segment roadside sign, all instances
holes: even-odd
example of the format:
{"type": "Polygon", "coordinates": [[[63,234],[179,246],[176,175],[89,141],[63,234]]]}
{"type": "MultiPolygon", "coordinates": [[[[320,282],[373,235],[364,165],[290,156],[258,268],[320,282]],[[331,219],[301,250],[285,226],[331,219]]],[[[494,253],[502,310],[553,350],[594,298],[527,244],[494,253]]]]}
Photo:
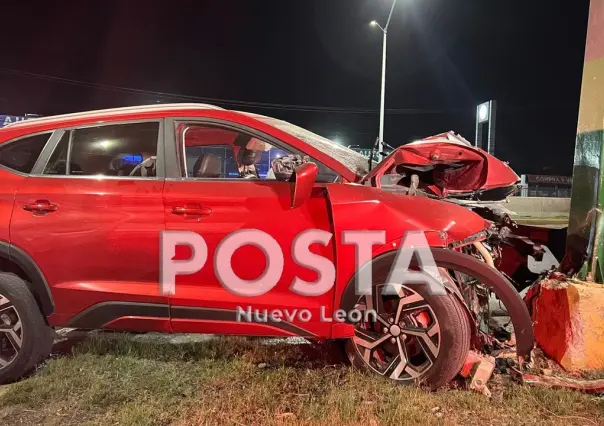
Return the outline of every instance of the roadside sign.
{"type": "Polygon", "coordinates": [[[21,116],[1,115],[0,116],[0,128],[12,123],[25,120],[26,118],[27,117],[21,116]]]}

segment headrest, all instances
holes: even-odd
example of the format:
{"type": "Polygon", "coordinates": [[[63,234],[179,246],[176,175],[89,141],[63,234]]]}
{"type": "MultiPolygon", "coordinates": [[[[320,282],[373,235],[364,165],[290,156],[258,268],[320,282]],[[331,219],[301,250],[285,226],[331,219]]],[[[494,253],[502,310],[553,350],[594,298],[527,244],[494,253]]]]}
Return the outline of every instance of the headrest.
{"type": "Polygon", "coordinates": [[[198,159],[195,164],[193,168],[193,177],[219,178],[221,174],[221,163],[218,157],[212,154],[202,154],[198,159]]]}
{"type": "Polygon", "coordinates": [[[257,151],[246,149],[241,149],[238,156],[240,166],[241,165],[246,166],[250,166],[256,164],[260,160],[262,153],[261,151],[257,151]]]}

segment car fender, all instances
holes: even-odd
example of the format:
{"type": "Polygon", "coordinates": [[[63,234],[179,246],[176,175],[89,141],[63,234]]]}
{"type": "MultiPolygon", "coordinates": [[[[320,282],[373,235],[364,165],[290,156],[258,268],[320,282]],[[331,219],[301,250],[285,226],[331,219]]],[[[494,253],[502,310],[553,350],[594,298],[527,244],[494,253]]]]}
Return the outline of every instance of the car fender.
{"type": "MultiPolygon", "coordinates": [[[[432,252],[436,265],[443,268],[456,270],[474,277],[491,290],[501,300],[508,312],[513,323],[516,340],[516,351],[519,356],[529,357],[534,345],[534,336],[531,318],[525,303],[519,294],[509,281],[498,271],[476,258],[468,255],[444,248],[433,248],[432,252]]],[[[355,293],[355,287],[356,273],[346,287],[342,295],[335,306],[347,311],[353,308],[359,298],[355,293]]],[[[393,263],[396,255],[396,251],[390,251],[373,259],[372,266],[374,273],[390,267],[393,263]]]]}
{"type": "Polygon", "coordinates": [[[334,236],[336,279],[334,302],[336,306],[346,286],[357,271],[355,245],[343,244],[343,234],[348,231],[385,231],[385,243],[374,247],[373,258],[384,252],[395,250],[408,231],[423,231],[427,241],[431,247],[446,247],[453,243],[462,241],[485,230],[489,226],[488,222],[475,213],[457,205],[427,198],[406,196],[388,193],[371,187],[354,184],[326,184],[331,211],[334,236]]]}

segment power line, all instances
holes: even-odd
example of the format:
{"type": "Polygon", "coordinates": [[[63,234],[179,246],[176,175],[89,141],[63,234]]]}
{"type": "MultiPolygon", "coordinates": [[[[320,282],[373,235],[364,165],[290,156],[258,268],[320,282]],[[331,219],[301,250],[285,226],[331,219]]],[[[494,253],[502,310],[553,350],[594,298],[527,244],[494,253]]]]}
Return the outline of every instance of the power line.
{"type": "MultiPolygon", "coordinates": [[[[124,93],[152,96],[168,100],[176,100],[228,105],[242,107],[290,111],[335,113],[342,114],[379,114],[379,109],[322,106],[259,102],[227,99],[195,96],[139,89],[135,88],[94,83],[78,80],[0,67],[0,72],[43,80],[78,86],[124,93]]],[[[405,115],[438,114],[472,112],[473,107],[465,108],[436,109],[414,108],[386,108],[385,113],[393,115],[405,115]]],[[[498,109],[506,111],[518,111],[530,109],[564,109],[577,108],[575,104],[566,103],[546,104],[512,105],[503,105],[498,109]]]]}
{"type": "MultiPolygon", "coordinates": [[[[324,112],[348,114],[377,114],[379,110],[373,109],[321,106],[258,102],[238,100],[203,97],[147,90],[89,82],[12,69],[0,67],[0,72],[43,80],[78,86],[124,93],[151,96],[167,99],[193,101],[207,103],[223,104],[235,106],[292,111],[317,112],[324,112]]],[[[389,114],[440,114],[459,111],[465,111],[465,108],[447,109],[395,108],[397,109],[386,109],[385,112],[389,114]]]]}

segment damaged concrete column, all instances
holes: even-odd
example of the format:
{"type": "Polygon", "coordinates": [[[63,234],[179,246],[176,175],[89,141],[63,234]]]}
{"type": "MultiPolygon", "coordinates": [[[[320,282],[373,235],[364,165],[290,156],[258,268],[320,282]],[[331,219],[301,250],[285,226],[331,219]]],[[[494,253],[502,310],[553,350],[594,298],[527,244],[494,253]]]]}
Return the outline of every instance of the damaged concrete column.
{"type": "Polygon", "coordinates": [[[602,212],[604,208],[604,0],[592,0],[590,8],[577,137],[575,151],[572,194],[568,234],[565,257],[560,267],[561,271],[568,275],[575,276],[581,280],[570,279],[565,281],[545,280],[538,285],[538,295],[532,302],[535,337],[538,344],[545,353],[569,371],[592,370],[604,370],[604,257],[604,222],[602,212]]]}
{"type": "Polygon", "coordinates": [[[581,278],[590,278],[602,283],[604,276],[601,265],[604,260],[604,241],[601,237],[603,230],[600,211],[604,208],[604,142],[604,0],[592,0],[590,9],[580,103],[578,127],[575,151],[572,193],[566,255],[561,271],[575,273],[581,270],[581,278]]]}

